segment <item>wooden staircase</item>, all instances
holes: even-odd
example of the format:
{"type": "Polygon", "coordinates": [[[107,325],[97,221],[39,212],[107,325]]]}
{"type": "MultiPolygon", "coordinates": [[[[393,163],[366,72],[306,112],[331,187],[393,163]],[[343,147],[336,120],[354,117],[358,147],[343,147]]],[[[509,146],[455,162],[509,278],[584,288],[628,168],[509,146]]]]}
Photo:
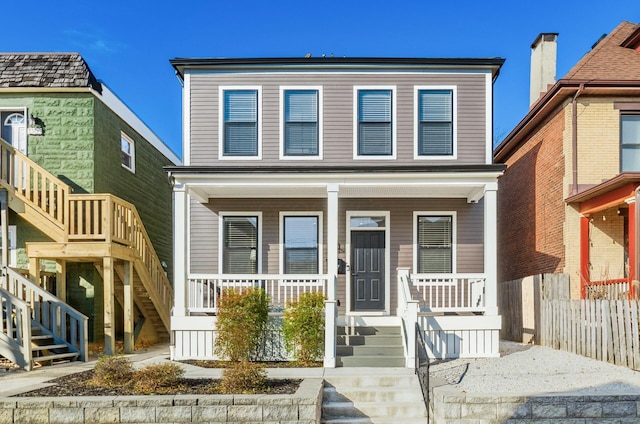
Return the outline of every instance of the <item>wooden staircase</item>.
{"type": "Polygon", "coordinates": [[[86,362],[88,351],[88,318],[65,303],[61,300],[24,277],[18,272],[9,268],[3,268],[0,280],[0,300],[2,315],[0,322],[0,354],[27,370],[32,369],[35,363],[48,364],[79,359],[86,362]]]}
{"type": "MultiPolygon", "coordinates": [[[[172,288],[135,206],[111,194],[74,194],[69,186],[18,151],[5,141],[0,138],[0,187],[7,189],[8,207],[28,222],[49,236],[54,242],[28,243],[27,254],[31,259],[52,259],[68,261],[94,262],[100,271],[103,257],[114,258],[116,282],[124,282],[123,260],[133,263],[133,287],[135,304],[148,322],[152,323],[160,340],[168,339],[173,292],[172,288]]],[[[121,290],[122,284],[116,284],[116,298],[121,290]]],[[[57,348],[37,350],[56,352],[57,348]]]]}

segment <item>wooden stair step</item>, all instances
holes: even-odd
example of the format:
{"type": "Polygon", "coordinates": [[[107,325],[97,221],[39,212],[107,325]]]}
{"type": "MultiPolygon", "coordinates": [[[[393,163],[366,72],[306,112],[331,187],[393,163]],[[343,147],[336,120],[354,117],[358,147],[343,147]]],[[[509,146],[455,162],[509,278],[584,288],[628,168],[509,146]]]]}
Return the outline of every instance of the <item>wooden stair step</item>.
{"type": "Polygon", "coordinates": [[[47,355],[39,357],[34,357],[33,360],[35,362],[40,362],[57,360],[62,359],[74,359],[78,357],[80,353],[76,352],[66,352],[68,353],[55,354],[51,355],[47,355]]]}
{"type": "Polygon", "coordinates": [[[36,345],[32,346],[32,351],[50,350],[67,348],[67,344],[54,344],[52,345],[36,345]]]}
{"type": "Polygon", "coordinates": [[[34,340],[40,340],[53,339],[53,336],[44,334],[45,335],[32,335],[31,339],[34,340]]]}

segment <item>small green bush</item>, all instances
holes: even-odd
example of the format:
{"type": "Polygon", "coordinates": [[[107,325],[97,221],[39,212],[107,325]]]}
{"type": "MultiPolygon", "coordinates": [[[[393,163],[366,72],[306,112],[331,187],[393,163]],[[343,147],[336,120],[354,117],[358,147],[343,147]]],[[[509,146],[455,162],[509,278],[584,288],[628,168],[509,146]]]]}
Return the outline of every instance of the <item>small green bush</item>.
{"type": "Polygon", "coordinates": [[[143,394],[154,393],[165,393],[181,386],[180,380],[184,377],[184,369],[177,364],[173,363],[161,363],[146,366],[135,372],[134,379],[133,390],[137,393],[143,394]]]}
{"type": "Polygon", "coordinates": [[[325,298],[323,294],[319,292],[311,292],[307,293],[303,293],[299,298],[298,302],[290,303],[284,311],[283,332],[286,350],[293,354],[296,361],[305,366],[311,365],[315,361],[322,357],[324,350],[324,302],[325,298]]]}
{"type": "Polygon", "coordinates": [[[98,360],[94,368],[94,376],[91,381],[91,384],[109,388],[126,386],[131,383],[134,373],[133,366],[130,360],[122,356],[101,356],[98,360]]]}
{"type": "Polygon", "coordinates": [[[241,362],[236,362],[224,369],[222,378],[218,387],[219,392],[225,394],[252,394],[264,391],[266,387],[267,378],[265,368],[263,364],[251,362],[245,360],[241,362]]]}
{"type": "Polygon", "coordinates": [[[216,354],[231,361],[249,360],[259,347],[262,334],[267,324],[268,312],[268,299],[265,291],[259,288],[250,288],[242,291],[238,291],[234,289],[225,289],[220,298],[218,307],[217,324],[217,333],[214,348],[216,354]]]}

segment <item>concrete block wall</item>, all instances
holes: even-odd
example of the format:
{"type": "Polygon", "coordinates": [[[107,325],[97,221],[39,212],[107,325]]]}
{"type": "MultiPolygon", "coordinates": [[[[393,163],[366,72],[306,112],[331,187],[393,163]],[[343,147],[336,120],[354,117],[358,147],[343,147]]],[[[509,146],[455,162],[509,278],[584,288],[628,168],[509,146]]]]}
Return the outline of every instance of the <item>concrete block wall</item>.
{"type": "Polygon", "coordinates": [[[186,395],[164,396],[110,396],[42,398],[0,398],[0,424],[27,423],[57,424],[70,423],[200,423],[205,422],[228,423],[307,424],[319,424],[321,416],[322,393],[323,381],[319,379],[305,379],[294,395],[186,395]]]}
{"type": "Polygon", "coordinates": [[[452,386],[433,387],[430,402],[430,422],[439,424],[504,423],[569,423],[582,424],[594,422],[603,423],[640,423],[640,395],[587,395],[557,394],[526,396],[503,394],[482,395],[465,393],[452,386]]]}

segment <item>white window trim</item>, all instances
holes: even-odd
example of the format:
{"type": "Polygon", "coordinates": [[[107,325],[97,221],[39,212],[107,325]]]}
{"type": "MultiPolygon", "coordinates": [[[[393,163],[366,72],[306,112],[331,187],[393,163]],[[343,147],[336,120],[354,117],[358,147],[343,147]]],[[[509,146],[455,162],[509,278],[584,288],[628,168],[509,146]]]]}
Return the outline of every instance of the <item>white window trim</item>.
{"type": "Polygon", "coordinates": [[[431,85],[427,86],[414,86],[414,104],[413,108],[414,118],[414,160],[435,160],[439,161],[444,160],[453,160],[457,159],[457,119],[458,115],[457,110],[458,105],[457,98],[457,86],[453,85],[440,86],[438,85],[431,85]],[[453,144],[452,155],[444,156],[437,155],[433,156],[419,155],[419,115],[418,111],[419,107],[419,90],[452,90],[452,142],[453,144]]]}
{"type": "Polygon", "coordinates": [[[413,267],[414,273],[418,273],[418,239],[417,233],[418,227],[417,218],[420,216],[451,216],[452,218],[452,274],[457,273],[457,211],[413,211],[413,234],[412,238],[413,242],[413,267]]]}
{"type": "Polygon", "coordinates": [[[395,160],[397,153],[397,123],[396,86],[353,86],[353,160],[395,160]],[[390,90],[392,98],[392,135],[392,154],[383,156],[371,155],[358,155],[358,126],[359,122],[358,97],[358,92],[362,90],[390,90]]]}
{"type": "Polygon", "coordinates": [[[346,281],[346,316],[383,316],[390,315],[391,307],[391,285],[390,268],[391,264],[390,239],[391,232],[390,219],[390,211],[346,211],[346,250],[345,255],[348,266],[345,273],[346,281]],[[351,230],[360,231],[385,231],[385,307],[384,311],[367,311],[359,312],[351,310],[351,289],[352,285],[351,276],[351,230]],[[351,218],[360,217],[370,217],[373,216],[385,216],[385,227],[356,227],[352,228],[350,223],[351,218]]]}
{"type": "Polygon", "coordinates": [[[318,274],[323,274],[324,266],[323,253],[324,249],[323,238],[323,213],[320,211],[280,211],[279,216],[279,274],[284,275],[284,218],[292,216],[316,216],[318,219],[318,274]]]}
{"type": "Polygon", "coordinates": [[[224,241],[224,217],[241,216],[253,216],[257,217],[257,275],[262,273],[262,240],[263,242],[262,233],[262,212],[249,211],[243,212],[232,212],[219,212],[218,239],[219,248],[218,253],[218,273],[223,275],[224,241]]]}
{"type": "Polygon", "coordinates": [[[123,168],[135,174],[135,142],[132,137],[128,136],[125,132],[121,132],[121,141],[120,139],[121,154],[125,153],[122,149],[122,141],[123,139],[129,142],[129,143],[131,147],[131,155],[130,153],[131,161],[131,167],[126,166],[121,159],[121,164],[123,168]]]}
{"type": "Polygon", "coordinates": [[[280,86],[280,91],[279,114],[280,118],[279,153],[279,160],[323,160],[323,86],[280,86]],[[310,156],[306,156],[284,155],[284,149],[285,119],[284,110],[284,95],[286,91],[293,91],[296,90],[316,90],[318,93],[318,155],[310,156]]]}
{"type": "Polygon", "coordinates": [[[262,103],[262,86],[219,86],[218,90],[219,94],[218,105],[218,122],[218,146],[219,160],[262,160],[262,116],[263,112],[262,103]],[[224,92],[233,90],[257,90],[257,96],[257,156],[234,156],[224,155],[224,92]]]}

